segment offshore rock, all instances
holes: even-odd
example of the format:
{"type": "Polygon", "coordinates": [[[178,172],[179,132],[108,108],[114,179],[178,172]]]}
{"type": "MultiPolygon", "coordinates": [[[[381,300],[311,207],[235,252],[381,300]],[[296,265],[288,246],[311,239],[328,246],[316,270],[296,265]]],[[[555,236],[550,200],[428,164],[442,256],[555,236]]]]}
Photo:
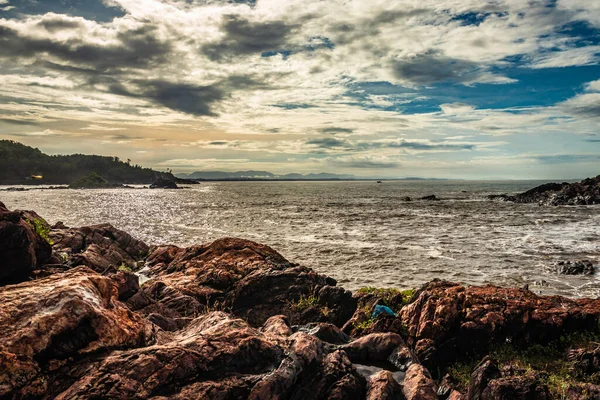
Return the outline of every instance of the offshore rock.
{"type": "Polygon", "coordinates": [[[581,260],[579,261],[561,261],[556,264],[556,271],[561,274],[568,275],[590,275],[594,274],[595,270],[593,263],[589,260],[581,260]]]}
{"type": "Polygon", "coordinates": [[[487,196],[491,199],[500,198],[504,200],[519,203],[537,203],[541,205],[552,205],[556,206],[563,205],[587,205],[600,204],[600,174],[594,178],[589,178],[577,183],[549,183],[541,185],[523,193],[515,195],[497,195],[487,196]]]}
{"type": "Polygon", "coordinates": [[[415,301],[401,310],[400,317],[408,329],[408,343],[414,347],[417,356],[422,363],[429,367],[436,367],[447,364],[460,356],[467,354],[485,354],[490,343],[504,343],[509,341],[515,345],[525,345],[529,343],[545,343],[558,338],[563,334],[576,331],[595,331],[600,315],[600,299],[579,299],[575,300],[557,296],[538,296],[527,290],[511,288],[502,288],[489,285],[481,287],[465,287],[458,284],[435,280],[425,285],[417,292],[415,301]]]}
{"type": "Polygon", "coordinates": [[[153,183],[148,187],[151,189],[177,189],[179,188],[176,182],[174,181],[160,178],[153,183]]]}
{"type": "Polygon", "coordinates": [[[31,275],[32,271],[52,261],[52,249],[48,241],[39,235],[35,229],[36,224],[40,227],[47,227],[47,223],[33,211],[10,211],[0,201],[0,246],[2,254],[0,258],[0,285],[25,281],[31,275]]]}

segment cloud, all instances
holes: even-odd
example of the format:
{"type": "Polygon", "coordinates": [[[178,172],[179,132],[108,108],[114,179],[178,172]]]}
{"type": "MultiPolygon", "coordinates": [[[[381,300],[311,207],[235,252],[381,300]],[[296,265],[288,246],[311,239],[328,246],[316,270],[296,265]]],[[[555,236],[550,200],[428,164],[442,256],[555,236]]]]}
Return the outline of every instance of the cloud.
{"type": "Polygon", "coordinates": [[[218,41],[204,45],[201,50],[210,60],[222,62],[240,56],[255,55],[259,55],[264,52],[284,49],[288,39],[297,26],[280,21],[253,22],[239,15],[224,15],[221,27],[223,35],[218,41]]]}
{"type": "Polygon", "coordinates": [[[559,108],[568,114],[588,118],[593,118],[600,117],[600,93],[584,93],[559,104],[559,108]]]}
{"type": "Polygon", "coordinates": [[[435,83],[448,82],[462,83],[467,84],[476,82],[501,83],[507,83],[515,81],[508,78],[500,76],[496,76],[488,72],[485,66],[472,61],[448,57],[437,51],[430,50],[426,52],[394,60],[392,66],[394,75],[400,80],[419,85],[430,85],[435,83]]]}
{"type": "Polygon", "coordinates": [[[320,132],[326,134],[350,134],[354,132],[354,130],[349,128],[335,127],[328,127],[320,129],[320,132]]]}
{"type": "Polygon", "coordinates": [[[400,167],[400,163],[386,158],[378,157],[349,157],[329,158],[325,160],[326,163],[333,166],[341,168],[366,169],[394,169],[400,167]]]}
{"type": "Polygon", "coordinates": [[[307,141],[306,144],[310,145],[314,145],[320,148],[334,148],[347,147],[349,143],[343,140],[339,140],[334,138],[321,138],[319,139],[312,139],[307,141]]]}

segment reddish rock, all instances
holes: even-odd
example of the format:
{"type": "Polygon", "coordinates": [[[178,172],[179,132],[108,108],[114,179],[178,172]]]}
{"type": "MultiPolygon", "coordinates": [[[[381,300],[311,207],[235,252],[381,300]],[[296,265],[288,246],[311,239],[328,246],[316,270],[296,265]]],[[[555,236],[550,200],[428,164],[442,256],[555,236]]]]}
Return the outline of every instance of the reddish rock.
{"type": "Polygon", "coordinates": [[[16,359],[18,363],[7,369],[0,369],[0,396],[26,397],[45,390],[50,372],[74,357],[88,357],[94,354],[116,348],[141,346],[152,340],[152,333],[148,324],[118,301],[118,287],[113,281],[86,268],[77,268],[62,274],[55,275],[42,279],[0,288],[0,364],[11,364],[16,359]]]}
{"type": "Polygon", "coordinates": [[[398,400],[403,398],[402,388],[394,379],[390,371],[381,371],[374,376],[368,381],[366,400],[398,400]]]}
{"type": "Polygon", "coordinates": [[[457,284],[436,280],[425,285],[418,293],[415,301],[402,309],[399,316],[408,328],[409,344],[413,345],[421,362],[430,367],[448,364],[459,355],[468,353],[485,354],[489,343],[510,341],[515,345],[524,345],[528,343],[542,343],[556,339],[565,333],[581,330],[592,330],[596,328],[600,314],[600,300],[582,299],[575,300],[557,296],[538,296],[528,290],[511,288],[501,288],[489,285],[481,287],[467,287],[457,284]]]}
{"type": "Polygon", "coordinates": [[[45,224],[47,223],[33,212],[21,211],[10,211],[5,207],[3,203],[0,203],[0,243],[2,254],[0,258],[0,285],[21,282],[27,279],[31,275],[32,271],[52,261],[52,249],[49,243],[36,232],[33,226],[33,220],[37,219],[38,223],[45,224]]]}
{"type": "Polygon", "coordinates": [[[123,265],[133,270],[137,269],[137,261],[141,260],[149,253],[149,247],[144,243],[134,238],[126,232],[115,228],[110,223],[85,227],[66,229],[58,229],[52,230],[50,236],[54,243],[53,248],[56,253],[66,255],[69,259],[69,264],[73,266],[85,265],[99,272],[105,272],[110,269],[114,271],[123,265]]]}
{"type": "Polygon", "coordinates": [[[353,362],[361,364],[367,364],[375,362],[390,361],[402,349],[408,350],[404,341],[400,335],[392,333],[375,333],[363,337],[341,347],[348,355],[353,362]]]}
{"type": "Polygon", "coordinates": [[[437,391],[437,385],[433,380],[428,370],[420,364],[412,364],[406,372],[405,378],[403,382],[403,393],[406,399],[407,400],[438,400],[437,391]]]}
{"type": "Polygon", "coordinates": [[[287,315],[293,324],[315,321],[339,323],[352,315],[355,305],[351,293],[329,285],[335,282],[307,268],[297,266],[289,262],[270,247],[242,239],[226,238],[214,242],[182,249],[171,246],[162,246],[154,249],[148,258],[149,271],[147,275],[183,296],[188,296],[196,300],[199,304],[231,310],[235,314],[249,321],[251,325],[260,326],[271,316],[279,314],[287,315]],[[300,309],[293,304],[301,298],[308,298],[313,296],[320,305],[316,310],[300,309]]]}

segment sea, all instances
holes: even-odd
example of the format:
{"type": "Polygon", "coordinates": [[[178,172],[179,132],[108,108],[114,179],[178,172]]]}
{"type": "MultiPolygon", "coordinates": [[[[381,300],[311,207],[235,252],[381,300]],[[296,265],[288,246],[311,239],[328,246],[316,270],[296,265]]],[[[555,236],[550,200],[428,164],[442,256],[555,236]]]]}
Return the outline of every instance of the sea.
{"type": "Polygon", "coordinates": [[[435,278],[472,285],[529,286],[530,290],[542,294],[558,294],[573,297],[600,297],[600,206],[553,207],[488,200],[486,195],[522,192],[545,182],[541,181],[377,181],[205,182],[181,190],[136,189],[1,191],[0,200],[10,209],[33,209],[52,224],[58,221],[74,227],[108,222],[151,245],[172,244],[180,246],[209,242],[222,237],[239,237],[269,245],[287,258],[334,278],[346,289],[353,290],[366,286],[403,288],[416,288],[435,278]],[[595,263],[599,272],[589,276],[566,276],[557,274],[555,265],[558,261],[588,259],[595,263]],[[432,194],[440,200],[434,201],[416,199],[432,194]]]}

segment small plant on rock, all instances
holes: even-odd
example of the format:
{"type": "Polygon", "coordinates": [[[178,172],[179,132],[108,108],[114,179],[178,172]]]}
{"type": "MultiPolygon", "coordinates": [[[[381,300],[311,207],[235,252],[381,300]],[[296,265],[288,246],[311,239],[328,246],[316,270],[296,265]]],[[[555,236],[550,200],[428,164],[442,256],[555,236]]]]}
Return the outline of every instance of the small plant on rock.
{"type": "Polygon", "coordinates": [[[29,220],[27,221],[37,234],[43,238],[48,244],[53,245],[54,243],[50,237],[50,228],[46,225],[42,219],[36,218],[37,219],[29,220]]]}

